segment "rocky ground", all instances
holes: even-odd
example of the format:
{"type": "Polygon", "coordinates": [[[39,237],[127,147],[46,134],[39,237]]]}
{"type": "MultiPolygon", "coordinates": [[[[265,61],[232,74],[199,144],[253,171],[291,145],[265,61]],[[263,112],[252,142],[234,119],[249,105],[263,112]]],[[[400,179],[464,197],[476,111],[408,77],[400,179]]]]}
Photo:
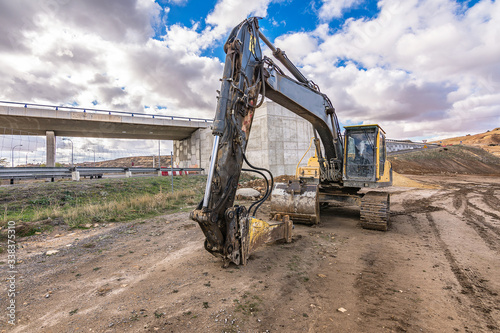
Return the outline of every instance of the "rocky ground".
{"type": "Polygon", "coordinates": [[[356,207],[328,208],[322,212],[321,224],[315,227],[295,225],[292,243],[267,245],[253,254],[247,266],[222,269],[221,262],[203,249],[204,237],[199,227],[188,218],[188,211],[128,223],[98,224],[87,230],[69,230],[62,225],[47,233],[19,240],[16,288],[16,326],[7,324],[7,252],[0,254],[0,275],[5,282],[0,295],[0,331],[19,332],[392,332],[495,332],[500,330],[500,264],[500,176],[457,175],[453,176],[409,176],[419,187],[392,187],[392,228],[386,233],[361,229],[358,224],[359,212],[356,207]]]}

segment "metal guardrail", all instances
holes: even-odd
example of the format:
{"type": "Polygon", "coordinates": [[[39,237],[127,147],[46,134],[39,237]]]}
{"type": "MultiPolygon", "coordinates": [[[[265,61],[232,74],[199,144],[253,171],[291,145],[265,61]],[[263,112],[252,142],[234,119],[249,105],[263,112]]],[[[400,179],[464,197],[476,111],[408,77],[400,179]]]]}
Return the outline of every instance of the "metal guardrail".
{"type": "Polygon", "coordinates": [[[432,144],[426,144],[427,148],[422,147],[418,148],[408,149],[398,150],[387,152],[387,155],[390,156],[398,155],[403,154],[414,152],[422,151],[426,150],[439,148],[441,147],[440,145],[432,144]]]}
{"type": "Polygon", "coordinates": [[[177,119],[179,120],[196,121],[210,123],[214,120],[210,119],[191,117],[171,116],[166,115],[139,113],[133,112],[117,111],[97,109],[62,106],[48,105],[16,102],[4,101],[0,101],[0,103],[17,105],[26,108],[30,106],[47,108],[50,109],[54,109],[55,111],[62,110],[80,111],[84,113],[91,112],[95,113],[99,113],[111,115],[115,114],[120,115],[126,115],[134,117],[156,118],[169,119],[173,120],[177,119]]]}
{"type": "Polygon", "coordinates": [[[172,171],[177,172],[200,172],[204,170],[203,168],[160,168],[124,167],[44,167],[22,167],[6,168],[0,168],[0,179],[27,179],[68,177],[72,177],[72,172],[77,171],[79,172],[80,176],[92,176],[99,177],[105,174],[111,174],[131,172],[132,174],[137,173],[156,173],[160,171],[164,172],[168,172],[172,171]]]}

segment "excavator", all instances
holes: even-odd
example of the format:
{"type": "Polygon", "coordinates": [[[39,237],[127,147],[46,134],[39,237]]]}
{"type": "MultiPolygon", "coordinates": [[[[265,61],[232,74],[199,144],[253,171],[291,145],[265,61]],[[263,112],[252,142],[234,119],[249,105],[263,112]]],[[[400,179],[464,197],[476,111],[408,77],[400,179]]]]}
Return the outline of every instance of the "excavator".
{"type": "Polygon", "coordinates": [[[392,166],[386,159],[385,132],[377,125],[346,126],[344,137],[341,132],[335,110],[330,100],[313,81],[308,80],[289,59],[283,51],[273,45],[259,29],[259,18],[252,17],[243,21],[233,29],[224,45],[226,57],[212,130],[214,139],[205,191],[203,199],[191,213],[190,218],[198,223],[206,238],[204,246],[209,253],[222,258],[224,268],[231,263],[245,266],[251,253],[264,244],[280,240],[291,243],[293,223],[317,224],[320,220],[320,208],[331,204],[360,205],[361,227],[369,229],[388,230],[390,201],[389,194],[378,189],[392,185],[392,166]],[[274,183],[273,176],[269,170],[252,165],[245,155],[255,111],[261,106],[266,97],[301,117],[313,125],[315,157],[309,160],[308,166],[299,170],[297,178],[286,183],[274,183]],[[234,204],[241,171],[258,173],[267,183],[267,190],[262,198],[252,203],[249,208],[234,204]],[[272,221],[267,222],[256,218],[258,209],[271,196],[272,221]],[[287,75],[270,57],[263,56],[260,41],[265,43],[275,57],[292,76],[287,75]],[[244,161],[251,169],[243,169],[244,161]]]}

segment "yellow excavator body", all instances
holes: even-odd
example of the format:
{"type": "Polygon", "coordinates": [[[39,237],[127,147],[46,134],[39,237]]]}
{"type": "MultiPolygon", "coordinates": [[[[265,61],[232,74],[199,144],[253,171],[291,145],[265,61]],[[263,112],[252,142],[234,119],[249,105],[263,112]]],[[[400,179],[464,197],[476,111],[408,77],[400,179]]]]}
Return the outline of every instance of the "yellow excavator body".
{"type": "Polygon", "coordinates": [[[331,205],[360,205],[361,226],[368,229],[388,230],[390,201],[387,193],[380,191],[358,191],[363,188],[380,188],[392,185],[392,165],[387,159],[385,140],[385,132],[377,125],[360,125],[346,127],[346,131],[344,137],[342,183],[336,186],[326,186],[321,183],[322,174],[317,150],[313,156],[309,158],[306,166],[298,166],[308,151],[298,163],[296,170],[296,179],[288,182],[275,184],[271,199],[271,209],[273,214],[289,215],[293,221],[308,224],[317,224],[320,220],[320,207],[331,205]]]}

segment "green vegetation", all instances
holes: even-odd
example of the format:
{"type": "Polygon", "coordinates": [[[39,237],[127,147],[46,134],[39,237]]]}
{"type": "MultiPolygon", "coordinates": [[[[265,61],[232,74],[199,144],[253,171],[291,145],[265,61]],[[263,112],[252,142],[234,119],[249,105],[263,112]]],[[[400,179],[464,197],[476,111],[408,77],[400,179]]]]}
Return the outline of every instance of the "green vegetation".
{"type": "Polygon", "coordinates": [[[0,219],[0,226],[4,226],[10,220],[17,221],[18,236],[31,235],[38,231],[46,230],[50,225],[35,222],[50,219],[58,219],[72,227],[83,227],[89,223],[97,223],[126,221],[163,214],[170,211],[176,211],[191,207],[199,202],[203,195],[206,177],[202,176],[192,176],[188,177],[174,177],[174,193],[171,192],[171,177],[150,177],[138,178],[106,179],[78,182],[32,183],[17,186],[0,188],[0,201],[3,214],[0,219]]]}
{"type": "Polygon", "coordinates": [[[259,296],[255,295],[251,296],[249,293],[245,292],[242,296],[243,300],[241,302],[237,299],[233,300],[233,302],[237,304],[235,310],[236,312],[240,312],[245,315],[255,315],[255,313],[260,311],[260,305],[261,307],[262,300],[259,296]]]}

